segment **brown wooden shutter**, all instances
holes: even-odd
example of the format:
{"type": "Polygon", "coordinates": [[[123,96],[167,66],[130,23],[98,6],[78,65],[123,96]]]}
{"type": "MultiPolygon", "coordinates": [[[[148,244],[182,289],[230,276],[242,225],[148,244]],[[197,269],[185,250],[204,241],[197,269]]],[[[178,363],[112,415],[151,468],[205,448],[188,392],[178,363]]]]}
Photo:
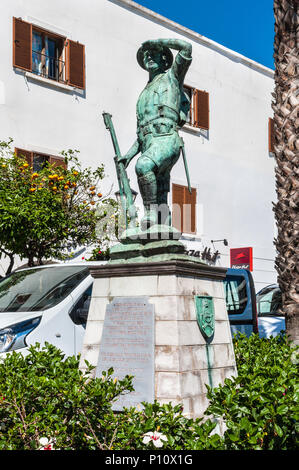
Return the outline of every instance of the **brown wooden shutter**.
{"type": "Polygon", "coordinates": [[[67,166],[65,162],[63,157],[51,156],[49,156],[49,162],[51,165],[54,164],[54,167],[61,166],[65,168],[66,170],[67,166]]]}
{"type": "Polygon", "coordinates": [[[172,224],[175,228],[183,233],[196,233],[196,189],[191,187],[191,195],[189,192],[188,187],[176,184],[172,184],[172,202],[173,206],[172,211],[172,224]]]}
{"type": "Polygon", "coordinates": [[[29,71],[33,70],[32,69],[32,25],[24,21],[14,17],[13,20],[13,66],[29,71]]]}
{"type": "Polygon", "coordinates": [[[269,118],[268,123],[268,148],[269,152],[273,153],[274,151],[274,120],[271,118],[269,118]]]}
{"type": "Polygon", "coordinates": [[[183,215],[184,193],[184,186],[173,184],[172,187],[172,226],[174,227],[181,232],[182,232],[183,228],[183,215]]]}
{"type": "Polygon", "coordinates": [[[195,89],[194,92],[194,125],[195,127],[208,130],[209,128],[209,93],[207,92],[195,89]]]}
{"type": "Polygon", "coordinates": [[[33,152],[30,152],[30,151],[18,148],[15,148],[15,152],[18,157],[20,158],[24,158],[30,166],[33,166],[33,152]]]}
{"type": "Polygon", "coordinates": [[[186,233],[195,233],[196,231],[196,190],[195,188],[191,188],[191,195],[187,187],[185,187],[184,194],[184,203],[183,226],[183,232],[186,233]]]}
{"type": "Polygon", "coordinates": [[[69,85],[74,86],[78,88],[85,89],[85,46],[77,42],[68,39],[66,49],[66,65],[67,81],[69,85]]]}

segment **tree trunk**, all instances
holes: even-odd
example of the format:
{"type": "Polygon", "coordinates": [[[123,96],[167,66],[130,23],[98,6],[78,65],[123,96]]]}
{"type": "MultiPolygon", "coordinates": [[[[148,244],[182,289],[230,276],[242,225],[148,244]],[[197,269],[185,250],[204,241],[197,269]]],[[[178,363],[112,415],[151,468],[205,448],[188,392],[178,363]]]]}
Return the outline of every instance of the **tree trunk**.
{"type": "Polygon", "coordinates": [[[286,333],[294,343],[299,344],[299,290],[298,241],[299,229],[298,208],[299,204],[298,159],[299,142],[298,133],[299,120],[298,113],[299,106],[298,83],[298,44],[299,40],[298,17],[298,10],[299,0],[274,0],[275,32],[274,50],[275,68],[275,86],[274,101],[272,105],[274,112],[275,143],[274,148],[276,163],[275,173],[276,179],[277,202],[274,206],[274,210],[278,233],[275,243],[277,254],[275,263],[278,275],[278,282],[282,292],[282,309],[285,315],[286,323],[286,333]]]}

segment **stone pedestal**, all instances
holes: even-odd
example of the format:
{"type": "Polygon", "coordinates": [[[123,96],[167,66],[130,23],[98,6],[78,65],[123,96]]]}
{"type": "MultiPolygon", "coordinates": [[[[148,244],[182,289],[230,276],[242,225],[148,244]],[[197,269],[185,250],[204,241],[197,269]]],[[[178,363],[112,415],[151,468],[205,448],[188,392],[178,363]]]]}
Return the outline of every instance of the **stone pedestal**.
{"type": "Polygon", "coordinates": [[[94,285],[81,358],[80,367],[83,371],[85,367],[85,359],[94,366],[98,364],[106,307],[119,298],[145,298],[148,303],[153,305],[154,319],[154,338],[153,342],[154,358],[154,374],[149,378],[153,383],[154,396],[160,403],[183,403],[184,413],[190,417],[201,417],[208,405],[205,384],[215,387],[226,378],[236,374],[236,367],[229,322],[225,303],[223,281],[225,277],[226,269],[183,260],[171,260],[159,262],[116,264],[94,266],[89,270],[94,278],[94,285]],[[208,340],[202,335],[197,321],[195,296],[211,296],[213,300],[215,319],[215,334],[208,340]]]}

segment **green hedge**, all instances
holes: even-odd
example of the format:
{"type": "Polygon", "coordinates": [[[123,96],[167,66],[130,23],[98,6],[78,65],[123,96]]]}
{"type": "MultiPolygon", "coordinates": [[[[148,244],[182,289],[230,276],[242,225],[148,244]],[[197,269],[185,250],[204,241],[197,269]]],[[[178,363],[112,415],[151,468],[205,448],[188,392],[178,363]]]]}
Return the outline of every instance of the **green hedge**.
{"type": "Polygon", "coordinates": [[[216,416],[224,418],[227,428],[224,437],[225,449],[239,449],[289,450],[298,448],[298,349],[291,346],[284,335],[263,339],[253,334],[249,339],[242,335],[234,339],[238,376],[230,379],[226,379],[224,385],[209,391],[208,396],[211,402],[208,412],[216,416]]]}
{"type": "Polygon", "coordinates": [[[249,339],[242,336],[235,340],[235,348],[239,377],[225,380],[224,385],[208,391],[210,403],[205,420],[192,420],[184,417],[182,405],[175,406],[145,403],[142,410],[131,408],[118,413],[112,411],[111,407],[118,395],[132,392],[132,377],[128,376],[121,380],[112,379],[113,370],[105,371],[102,378],[89,379],[89,369],[85,376],[79,369],[79,358],[73,357],[64,358],[63,353],[48,343],[42,348],[38,344],[29,348],[29,353],[25,356],[17,352],[10,353],[0,364],[0,450],[52,449],[75,450],[88,449],[92,450],[181,449],[191,450],[195,449],[294,449],[299,447],[296,438],[296,421],[298,417],[297,358],[296,352],[283,337],[264,340],[254,335],[249,339]],[[227,429],[222,437],[215,432],[216,421],[211,416],[224,418],[227,429]]]}
{"type": "Polygon", "coordinates": [[[111,408],[113,401],[121,394],[130,393],[133,389],[131,376],[118,381],[112,378],[113,369],[103,373],[103,378],[89,379],[89,368],[85,376],[79,369],[79,359],[74,357],[64,358],[63,354],[52,345],[47,344],[42,348],[37,345],[29,348],[29,354],[24,357],[15,351],[7,356],[0,366],[0,450],[25,450],[45,448],[70,450],[93,449],[153,449],[157,445],[162,445],[164,449],[183,449],[186,442],[193,442],[200,437],[203,448],[212,448],[221,439],[217,436],[211,439],[207,439],[215,424],[209,421],[200,427],[200,420],[194,421],[183,416],[181,405],[174,407],[170,405],[146,404],[142,411],[133,408],[120,413],[114,413],[111,408]],[[155,440],[151,439],[147,444],[143,442],[146,433],[156,431],[155,440]],[[166,435],[167,441],[161,440],[166,435]],[[47,439],[49,445],[44,444],[47,439]]]}

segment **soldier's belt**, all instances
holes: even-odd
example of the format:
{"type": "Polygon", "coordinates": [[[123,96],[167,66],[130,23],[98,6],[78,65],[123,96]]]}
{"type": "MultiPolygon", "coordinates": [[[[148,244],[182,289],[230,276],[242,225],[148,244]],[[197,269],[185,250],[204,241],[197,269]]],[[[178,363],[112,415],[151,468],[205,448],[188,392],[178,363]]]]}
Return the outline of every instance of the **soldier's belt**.
{"type": "Polygon", "coordinates": [[[155,137],[155,136],[172,135],[176,130],[177,132],[177,125],[176,123],[166,122],[155,122],[157,123],[152,123],[142,126],[140,126],[138,130],[138,134],[139,138],[141,137],[145,137],[146,135],[151,134],[155,137]]]}

